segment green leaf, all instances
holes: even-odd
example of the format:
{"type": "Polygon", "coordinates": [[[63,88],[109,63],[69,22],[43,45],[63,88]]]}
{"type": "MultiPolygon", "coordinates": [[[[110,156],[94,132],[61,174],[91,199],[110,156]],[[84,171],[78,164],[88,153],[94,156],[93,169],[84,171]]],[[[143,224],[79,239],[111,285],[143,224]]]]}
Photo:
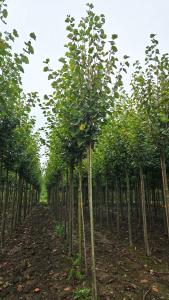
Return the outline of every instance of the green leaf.
{"type": "Polygon", "coordinates": [[[64,59],[62,56],[59,60],[59,62],[64,63],[66,63],[65,57],[64,59]]]}
{"type": "Polygon", "coordinates": [[[95,8],[93,7],[95,6],[91,3],[87,3],[87,6],[91,9],[95,8]]]}
{"type": "Polygon", "coordinates": [[[68,15],[66,19],[65,18],[65,23],[69,23],[70,19],[68,15]]]}
{"type": "Polygon", "coordinates": [[[28,49],[28,50],[30,54],[34,54],[34,49],[31,44],[29,44],[28,49]]]}
{"type": "Polygon", "coordinates": [[[125,54],[123,58],[126,59],[128,59],[130,57],[126,55],[125,54]]]}
{"type": "Polygon", "coordinates": [[[49,80],[53,79],[53,75],[51,74],[48,75],[48,80],[49,80]]]}
{"type": "Polygon", "coordinates": [[[94,49],[92,46],[90,49],[89,47],[89,52],[90,54],[93,53],[94,49]]]}
{"type": "Polygon", "coordinates": [[[150,38],[154,38],[156,35],[157,34],[150,34],[150,38]]]}
{"type": "Polygon", "coordinates": [[[24,70],[22,66],[20,65],[18,65],[18,69],[23,73],[24,73],[24,70]]]}
{"type": "Polygon", "coordinates": [[[98,22],[100,19],[100,17],[96,15],[94,20],[96,21],[94,22],[98,22]]]}
{"type": "Polygon", "coordinates": [[[46,64],[48,64],[50,61],[50,59],[48,58],[43,62],[46,64]]]}
{"type": "Polygon", "coordinates": [[[118,50],[116,46],[112,46],[111,48],[113,52],[117,52],[118,50]]]}
{"type": "Polygon", "coordinates": [[[23,63],[28,64],[29,64],[29,60],[27,56],[23,55],[21,55],[21,59],[23,63]]]}
{"type": "Polygon", "coordinates": [[[107,37],[108,36],[104,33],[101,33],[100,37],[103,39],[106,39],[107,37]]]}
{"type": "Polygon", "coordinates": [[[36,40],[36,36],[34,32],[32,32],[31,34],[30,32],[30,37],[35,40],[36,40]]]}
{"type": "Polygon", "coordinates": [[[7,18],[8,14],[7,8],[6,10],[5,8],[2,12],[3,17],[6,18],[7,18]]]}
{"type": "Polygon", "coordinates": [[[113,34],[112,37],[113,41],[114,40],[118,38],[118,35],[117,34],[113,34]]]}
{"type": "Polygon", "coordinates": [[[116,90],[114,93],[114,97],[117,98],[119,98],[119,94],[116,90]]]}
{"type": "Polygon", "coordinates": [[[48,66],[45,66],[43,70],[44,72],[48,72],[49,70],[48,66]]]}
{"type": "Polygon", "coordinates": [[[13,30],[13,34],[15,37],[19,37],[18,33],[16,29],[13,30]]]}

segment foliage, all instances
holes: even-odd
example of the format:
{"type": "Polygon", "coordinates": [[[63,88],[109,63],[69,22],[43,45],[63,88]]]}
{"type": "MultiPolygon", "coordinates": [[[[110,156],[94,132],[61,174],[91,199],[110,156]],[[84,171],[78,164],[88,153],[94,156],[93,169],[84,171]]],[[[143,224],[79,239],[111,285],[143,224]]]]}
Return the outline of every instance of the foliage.
{"type": "MultiPolygon", "coordinates": [[[[13,46],[19,35],[16,29],[11,32],[0,32],[0,160],[8,169],[16,171],[27,180],[34,185],[40,187],[40,178],[41,174],[39,156],[39,136],[33,132],[35,121],[31,116],[30,118],[31,107],[34,106],[37,99],[37,92],[29,93],[28,95],[24,94],[22,86],[22,74],[24,71],[24,64],[29,64],[29,55],[33,54],[34,50],[32,45],[32,41],[36,40],[36,36],[34,33],[30,33],[30,38],[24,45],[22,53],[15,53],[13,50],[13,46]]],[[[8,15],[6,1],[0,0],[0,15],[1,21],[4,21],[8,15]]]]}
{"type": "Polygon", "coordinates": [[[76,289],[73,293],[73,299],[84,299],[88,300],[91,299],[91,289],[87,288],[80,288],[76,289]]]}
{"type": "Polygon", "coordinates": [[[65,231],[64,226],[61,224],[56,224],[55,227],[54,232],[55,232],[57,236],[62,237],[64,237],[65,231]]]}
{"type": "Polygon", "coordinates": [[[104,31],[105,18],[103,14],[97,16],[93,10],[93,5],[87,3],[87,12],[85,18],[81,18],[80,22],[76,25],[75,19],[71,16],[67,16],[66,20],[68,35],[67,34],[68,41],[65,47],[66,49],[65,56],[59,59],[61,66],[59,70],[55,71],[50,68],[50,60],[46,58],[44,72],[49,72],[48,79],[52,81],[53,94],[49,96],[45,96],[45,100],[43,108],[45,116],[47,117],[49,132],[49,141],[50,152],[47,173],[52,169],[51,173],[56,173],[57,168],[52,166],[53,154],[53,145],[55,150],[59,144],[60,150],[60,156],[54,155],[58,162],[63,161],[68,164],[76,165],[86,154],[86,146],[90,143],[94,143],[103,123],[105,122],[108,108],[112,105],[113,98],[111,93],[112,75],[116,67],[117,60],[116,55],[117,49],[115,43],[117,35],[113,34],[110,42],[106,42],[107,36],[104,31]]]}
{"type": "Polygon", "coordinates": [[[68,275],[68,281],[71,282],[77,281],[79,282],[83,281],[85,277],[81,272],[81,267],[80,269],[81,263],[81,259],[79,254],[76,254],[72,260],[72,265],[68,275]]]}

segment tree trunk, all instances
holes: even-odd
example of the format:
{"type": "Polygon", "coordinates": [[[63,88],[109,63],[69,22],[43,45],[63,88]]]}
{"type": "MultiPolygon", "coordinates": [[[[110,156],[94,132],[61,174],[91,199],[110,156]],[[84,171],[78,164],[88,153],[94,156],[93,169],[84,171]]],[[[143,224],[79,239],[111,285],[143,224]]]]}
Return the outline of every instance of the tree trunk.
{"type": "Polygon", "coordinates": [[[82,258],[82,237],[83,235],[83,240],[84,254],[85,270],[86,276],[87,274],[87,262],[86,245],[85,228],[84,220],[83,207],[83,200],[82,183],[82,162],[80,162],[79,167],[79,191],[78,208],[78,229],[79,245],[79,249],[80,261],[82,258]]]}
{"type": "Polygon", "coordinates": [[[133,243],[132,242],[132,236],[131,221],[131,207],[130,192],[130,182],[128,172],[126,168],[126,178],[127,194],[127,206],[128,222],[128,228],[129,240],[129,244],[131,247],[133,243]]]}
{"type": "Polygon", "coordinates": [[[24,201],[24,213],[23,215],[24,221],[27,215],[27,205],[28,191],[28,183],[26,182],[25,186],[24,201]]]}
{"type": "Polygon", "coordinates": [[[106,223],[108,229],[109,227],[109,211],[108,196],[108,182],[106,177],[105,195],[105,199],[106,211],[106,223]]]}
{"type": "Polygon", "coordinates": [[[9,189],[8,174],[9,173],[7,169],[6,174],[6,186],[4,199],[3,204],[2,219],[1,234],[1,249],[3,249],[5,237],[5,233],[6,221],[6,217],[7,207],[9,195],[9,189]]]}
{"type": "Polygon", "coordinates": [[[162,175],[163,189],[164,198],[165,208],[166,221],[167,229],[167,234],[169,239],[169,195],[168,182],[166,168],[165,156],[164,153],[162,153],[160,158],[161,162],[161,171],[162,175]]]}
{"type": "Polygon", "coordinates": [[[145,196],[145,188],[144,177],[142,167],[140,167],[140,179],[141,195],[142,212],[143,223],[143,227],[144,239],[145,248],[147,256],[150,256],[151,254],[149,244],[148,238],[147,225],[146,209],[145,196]]]}
{"type": "Polygon", "coordinates": [[[93,300],[97,300],[97,290],[96,275],[95,256],[95,246],[94,235],[94,231],[93,212],[93,208],[92,189],[92,148],[91,143],[90,143],[87,150],[88,150],[88,191],[89,205],[90,219],[90,223],[91,241],[91,254],[92,264],[91,268],[92,274],[92,298],[93,300]]]}
{"type": "Polygon", "coordinates": [[[69,232],[68,237],[69,243],[68,241],[69,245],[69,256],[72,256],[73,252],[73,165],[70,165],[69,180],[69,232]]]}
{"type": "Polygon", "coordinates": [[[118,184],[117,178],[116,180],[115,193],[116,210],[116,221],[117,235],[119,238],[120,234],[120,211],[119,202],[120,194],[118,184]]]}
{"type": "Polygon", "coordinates": [[[14,197],[12,203],[12,209],[11,224],[11,235],[14,229],[14,224],[15,212],[17,200],[17,176],[18,176],[16,171],[15,180],[15,184],[14,193],[14,197]]]}
{"type": "Polygon", "coordinates": [[[83,238],[83,240],[84,253],[85,269],[85,273],[87,277],[88,268],[87,270],[87,260],[86,245],[86,239],[85,230],[84,215],[83,201],[83,197],[81,200],[82,200],[81,205],[82,221],[83,238]]]}
{"type": "Polygon", "coordinates": [[[80,262],[82,258],[82,163],[80,160],[79,167],[79,186],[78,197],[79,195],[78,204],[78,236],[79,248],[80,262]]]}
{"type": "Polygon", "coordinates": [[[17,221],[17,225],[20,225],[22,221],[22,210],[23,194],[23,183],[24,185],[23,181],[24,182],[22,178],[19,176],[19,189],[18,194],[19,192],[18,199],[18,210],[17,221]]]}

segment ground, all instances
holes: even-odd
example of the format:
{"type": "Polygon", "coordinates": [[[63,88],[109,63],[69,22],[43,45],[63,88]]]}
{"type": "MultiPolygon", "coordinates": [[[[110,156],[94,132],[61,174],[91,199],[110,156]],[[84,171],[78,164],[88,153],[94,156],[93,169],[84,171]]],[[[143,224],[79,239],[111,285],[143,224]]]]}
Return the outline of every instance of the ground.
{"type": "MultiPolygon", "coordinates": [[[[40,205],[33,209],[32,213],[14,236],[7,242],[6,247],[0,259],[0,299],[11,300],[50,300],[73,299],[73,291],[77,289],[77,286],[89,286],[90,280],[90,275],[79,284],[75,279],[71,283],[68,279],[72,264],[67,255],[66,244],[63,237],[58,236],[54,230],[55,226],[55,221],[49,208],[45,205],[40,205]]],[[[114,299],[119,300],[135,299],[140,300],[153,300],[162,299],[169,300],[169,273],[168,262],[169,254],[166,249],[165,255],[161,257],[161,253],[156,249],[156,254],[149,258],[144,255],[144,249],[137,250],[137,247],[129,247],[128,242],[124,239],[119,240],[114,235],[96,228],[96,266],[99,295],[99,299],[106,300],[114,299]]],[[[88,258],[88,268],[90,265],[90,247],[88,242],[87,250],[88,258]]]]}

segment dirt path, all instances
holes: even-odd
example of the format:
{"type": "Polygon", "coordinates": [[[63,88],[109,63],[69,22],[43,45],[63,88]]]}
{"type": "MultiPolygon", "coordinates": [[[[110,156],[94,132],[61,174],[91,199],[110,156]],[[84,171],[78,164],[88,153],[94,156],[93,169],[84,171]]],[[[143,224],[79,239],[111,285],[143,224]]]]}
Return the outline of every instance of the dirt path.
{"type": "Polygon", "coordinates": [[[43,206],[34,209],[31,216],[27,220],[25,226],[22,226],[16,238],[9,243],[6,252],[0,260],[0,299],[11,300],[17,300],[21,299],[28,300],[58,300],[64,298],[64,289],[66,286],[66,278],[68,269],[68,265],[64,251],[64,246],[60,239],[54,234],[54,221],[48,208],[43,206]]]}
{"type": "MultiPolygon", "coordinates": [[[[26,221],[17,234],[7,244],[6,251],[0,259],[0,300],[60,300],[62,299],[73,300],[72,290],[76,288],[77,284],[71,287],[67,280],[68,274],[71,268],[69,259],[68,259],[64,241],[55,234],[54,229],[55,222],[48,207],[41,205],[33,210],[32,214],[26,221]]],[[[95,232],[96,242],[96,256],[97,278],[99,293],[99,300],[161,300],[169,300],[169,276],[167,260],[169,257],[164,260],[156,257],[147,258],[143,251],[128,247],[127,242],[118,240],[108,232],[100,232],[99,230],[95,232]]],[[[88,267],[90,270],[90,243],[87,243],[88,263],[88,267]]]]}

